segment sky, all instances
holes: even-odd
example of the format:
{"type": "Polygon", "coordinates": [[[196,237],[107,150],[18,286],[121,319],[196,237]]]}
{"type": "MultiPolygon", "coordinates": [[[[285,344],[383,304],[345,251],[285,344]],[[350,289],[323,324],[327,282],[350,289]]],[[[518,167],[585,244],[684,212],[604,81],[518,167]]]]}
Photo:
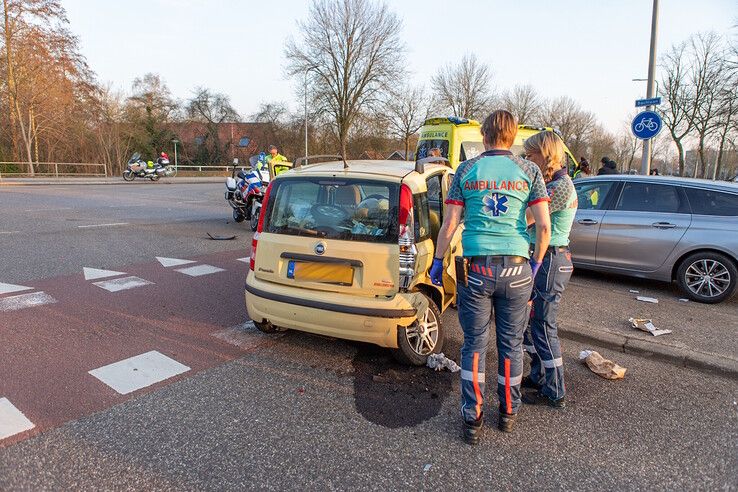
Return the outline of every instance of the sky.
{"type": "MultiPolygon", "coordinates": [[[[595,114],[608,130],[618,132],[634,108],[634,100],[645,95],[646,83],[631,80],[647,76],[652,0],[538,0],[516,1],[484,0],[387,0],[403,22],[402,36],[407,46],[408,83],[430,87],[430,79],[439,66],[457,62],[469,51],[492,68],[494,86],[499,90],[530,82],[544,97],[571,96],[595,114]]],[[[130,91],[132,80],[148,72],[159,73],[177,98],[188,99],[195,87],[203,86],[228,95],[235,109],[247,120],[263,102],[282,101],[295,110],[302,108],[296,96],[298,77],[290,78],[285,71],[284,43],[291,37],[299,39],[297,22],[307,17],[309,0],[63,0],[73,32],[79,37],[81,50],[100,81],[122,91],[130,91]]],[[[692,33],[713,30],[721,34],[738,35],[738,0],[661,0],[657,51],[662,54],[673,44],[684,40],[692,33]]]]}

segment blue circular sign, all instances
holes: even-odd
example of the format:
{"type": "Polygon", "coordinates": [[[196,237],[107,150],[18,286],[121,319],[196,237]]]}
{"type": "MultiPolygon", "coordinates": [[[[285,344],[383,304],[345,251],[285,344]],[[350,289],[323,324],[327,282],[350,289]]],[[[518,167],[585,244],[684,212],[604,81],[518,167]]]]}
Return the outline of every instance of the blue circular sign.
{"type": "Polygon", "coordinates": [[[649,139],[655,137],[661,130],[663,125],[661,117],[654,111],[642,111],[636,115],[632,122],[631,127],[632,132],[638,139],[649,139]]]}

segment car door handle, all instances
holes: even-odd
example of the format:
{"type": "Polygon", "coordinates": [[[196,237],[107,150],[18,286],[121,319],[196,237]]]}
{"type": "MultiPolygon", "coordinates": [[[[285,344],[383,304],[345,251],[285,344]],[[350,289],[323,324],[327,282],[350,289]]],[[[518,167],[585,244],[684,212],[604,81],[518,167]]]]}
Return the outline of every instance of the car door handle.
{"type": "Polygon", "coordinates": [[[661,229],[668,229],[675,228],[676,224],[665,222],[654,222],[656,223],[652,223],[652,227],[658,228],[661,229]]]}
{"type": "Polygon", "coordinates": [[[577,221],[579,223],[577,224],[588,225],[593,225],[598,224],[598,221],[591,219],[581,219],[577,221]]]}

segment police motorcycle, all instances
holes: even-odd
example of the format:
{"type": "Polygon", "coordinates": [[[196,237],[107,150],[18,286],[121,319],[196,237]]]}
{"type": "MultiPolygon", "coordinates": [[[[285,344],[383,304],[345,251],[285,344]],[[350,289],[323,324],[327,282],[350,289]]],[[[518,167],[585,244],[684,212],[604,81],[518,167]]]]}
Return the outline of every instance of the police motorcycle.
{"type": "Polygon", "coordinates": [[[253,156],[249,159],[251,168],[250,170],[241,169],[236,172],[239,160],[234,158],[232,175],[226,179],[226,189],[225,198],[233,210],[233,219],[239,223],[249,219],[252,230],[257,230],[259,214],[264,193],[270,181],[270,176],[265,160],[265,154],[263,153],[258,156],[253,156]]]}
{"type": "Polygon", "coordinates": [[[123,172],[123,179],[126,181],[133,181],[136,177],[149,179],[152,181],[158,181],[162,176],[170,177],[176,175],[176,171],[174,167],[170,165],[169,160],[164,158],[158,159],[156,164],[152,161],[147,162],[142,159],[140,153],[137,152],[132,155],[127,164],[127,168],[123,172]]]}

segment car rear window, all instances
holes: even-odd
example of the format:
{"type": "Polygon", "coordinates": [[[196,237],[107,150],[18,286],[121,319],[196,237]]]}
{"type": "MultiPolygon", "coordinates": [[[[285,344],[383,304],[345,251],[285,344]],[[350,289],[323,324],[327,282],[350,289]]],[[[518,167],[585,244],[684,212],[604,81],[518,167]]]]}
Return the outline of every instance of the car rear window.
{"type": "Polygon", "coordinates": [[[717,216],[738,216],[738,194],[734,194],[712,190],[692,188],[687,187],[685,190],[687,194],[693,214],[717,216]]]}
{"type": "Polygon", "coordinates": [[[324,178],[301,178],[275,180],[266,213],[264,231],[281,234],[343,240],[389,243],[397,243],[397,227],[399,188],[397,184],[378,181],[350,179],[324,178]]]}
{"type": "Polygon", "coordinates": [[[420,159],[428,157],[428,152],[433,148],[439,148],[441,152],[441,157],[449,158],[449,141],[444,139],[438,139],[434,140],[421,140],[418,142],[418,146],[416,155],[416,159],[420,159]]]}

